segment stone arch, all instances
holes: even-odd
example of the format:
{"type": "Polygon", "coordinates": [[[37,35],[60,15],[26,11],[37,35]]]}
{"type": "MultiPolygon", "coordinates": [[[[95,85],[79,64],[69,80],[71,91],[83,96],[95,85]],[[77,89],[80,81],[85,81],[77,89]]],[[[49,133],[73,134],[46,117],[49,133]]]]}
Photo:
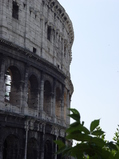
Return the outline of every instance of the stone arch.
{"type": "Polygon", "coordinates": [[[28,93],[27,91],[28,97],[27,101],[29,108],[37,108],[37,104],[38,100],[37,98],[38,94],[38,81],[36,76],[35,75],[31,75],[29,78],[28,83],[28,93]]]}
{"type": "Polygon", "coordinates": [[[4,140],[3,147],[3,159],[18,159],[19,151],[19,142],[18,138],[14,135],[10,134],[12,135],[10,135],[4,140]]]}
{"type": "Polygon", "coordinates": [[[27,159],[37,159],[38,157],[38,147],[37,140],[35,138],[31,138],[28,140],[27,149],[27,159]]]}
{"type": "Polygon", "coordinates": [[[56,96],[55,109],[55,113],[58,118],[60,118],[61,112],[61,91],[59,87],[57,87],[56,90],[56,96]]]}
{"type": "Polygon", "coordinates": [[[47,79],[44,83],[44,111],[49,115],[51,115],[51,105],[52,93],[52,89],[51,84],[47,79]]]}
{"type": "Polygon", "coordinates": [[[48,139],[45,143],[44,148],[44,159],[52,159],[52,142],[49,140],[48,139]]]}
{"type": "Polygon", "coordinates": [[[5,98],[4,96],[5,101],[11,103],[13,105],[20,105],[20,87],[21,75],[19,69],[15,66],[11,66],[9,67],[8,67],[5,73],[5,98]]]}

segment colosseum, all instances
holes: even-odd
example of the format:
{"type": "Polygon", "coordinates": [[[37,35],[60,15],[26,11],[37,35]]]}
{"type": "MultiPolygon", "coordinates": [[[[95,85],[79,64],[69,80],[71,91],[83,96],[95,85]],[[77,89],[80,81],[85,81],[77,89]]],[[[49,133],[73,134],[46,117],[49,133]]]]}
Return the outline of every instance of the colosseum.
{"type": "Polygon", "coordinates": [[[65,10],[57,0],[0,0],[0,159],[60,159],[62,155],[56,155],[57,147],[53,141],[59,139],[66,143],[65,136],[65,131],[71,121],[67,115],[69,112],[71,98],[73,91],[73,87],[70,76],[70,65],[72,57],[71,50],[74,38],[74,35],[72,23],[68,15],[65,10]]]}

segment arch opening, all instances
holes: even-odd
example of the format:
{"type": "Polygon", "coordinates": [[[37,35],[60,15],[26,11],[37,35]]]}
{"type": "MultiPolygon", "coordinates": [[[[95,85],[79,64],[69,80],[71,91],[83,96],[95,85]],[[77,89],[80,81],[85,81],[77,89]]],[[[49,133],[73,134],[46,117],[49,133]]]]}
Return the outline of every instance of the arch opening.
{"type": "Polygon", "coordinates": [[[45,143],[44,150],[44,159],[52,159],[52,144],[48,139],[45,143]]]}
{"type": "Polygon", "coordinates": [[[12,74],[10,70],[11,69],[7,69],[6,73],[5,74],[5,101],[10,101],[10,96],[11,88],[12,74]]]}
{"type": "Polygon", "coordinates": [[[17,137],[13,135],[9,135],[5,140],[3,144],[3,159],[18,159],[19,149],[19,145],[18,138],[17,137]]]}
{"type": "Polygon", "coordinates": [[[44,111],[49,115],[51,115],[51,97],[52,99],[51,92],[52,90],[51,85],[49,81],[45,81],[44,86],[44,111]]]}
{"type": "Polygon", "coordinates": [[[13,105],[20,105],[20,84],[21,76],[19,71],[15,66],[11,66],[6,70],[5,75],[5,94],[4,96],[5,102],[8,102],[13,105]]]}
{"type": "Polygon", "coordinates": [[[38,153],[37,149],[38,149],[37,141],[33,138],[31,138],[30,140],[29,138],[27,149],[27,159],[37,159],[38,153]]]}

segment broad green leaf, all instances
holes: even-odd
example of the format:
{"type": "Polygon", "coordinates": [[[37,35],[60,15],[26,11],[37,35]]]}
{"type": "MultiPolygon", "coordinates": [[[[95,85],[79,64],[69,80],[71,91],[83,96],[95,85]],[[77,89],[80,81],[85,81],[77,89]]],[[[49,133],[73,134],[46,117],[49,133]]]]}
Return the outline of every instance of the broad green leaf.
{"type": "Polygon", "coordinates": [[[96,154],[95,155],[89,158],[90,159],[101,159],[101,157],[96,154]]]}
{"type": "Polygon", "coordinates": [[[100,136],[104,134],[105,132],[101,130],[95,130],[97,131],[93,131],[91,134],[96,136],[100,136]]]}
{"type": "Polygon", "coordinates": [[[72,114],[68,115],[68,116],[77,121],[80,121],[80,119],[79,115],[75,114],[72,114]]]}
{"type": "Polygon", "coordinates": [[[72,147],[65,146],[65,147],[58,150],[56,154],[62,154],[62,156],[70,156],[71,154],[72,147]]]}
{"type": "Polygon", "coordinates": [[[100,147],[102,147],[106,144],[104,140],[100,138],[96,137],[92,137],[94,138],[91,138],[91,142],[95,144],[100,147]]]}
{"type": "Polygon", "coordinates": [[[69,108],[70,111],[74,114],[76,114],[80,116],[80,113],[78,112],[79,111],[73,108],[69,108]]]}
{"type": "Polygon", "coordinates": [[[95,120],[91,122],[90,127],[90,132],[93,132],[96,127],[99,126],[100,119],[96,120],[95,120]]]}
{"type": "Polygon", "coordinates": [[[88,145],[85,143],[81,143],[79,144],[75,145],[77,146],[72,147],[71,154],[72,156],[76,156],[76,158],[80,157],[80,159],[82,159],[84,155],[84,152],[88,151],[86,150],[89,149],[89,145],[88,145]]]}
{"type": "Polygon", "coordinates": [[[109,147],[110,150],[114,150],[118,151],[117,147],[113,142],[109,142],[105,144],[107,145],[105,146],[109,147]]]}
{"type": "Polygon", "coordinates": [[[78,132],[74,133],[71,133],[65,137],[68,139],[72,139],[83,142],[86,141],[90,142],[89,141],[91,140],[91,136],[90,136],[86,134],[82,134],[78,132]]]}
{"type": "MultiPolygon", "coordinates": [[[[109,159],[111,155],[111,157],[112,157],[112,155],[110,151],[103,148],[102,147],[101,153],[99,152],[102,158],[103,159],[109,159]]],[[[110,158],[112,159],[114,158],[112,158],[110,158]]]]}
{"type": "Polygon", "coordinates": [[[88,152],[88,154],[90,157],[91,158],[95,157],[96,156],[98,157],[95,159],[98,159],[99,156],[99,159],[109,159],[110,153],[108,150],[104,149],[103,150],[103,146],[100,146],[96,144],[92,144],[88,152]]]}
{"type": "Polygon", "coordinates": [[[73,113],[68,115],[69,116],[75,120],[80,122],[80,114],[76,109],[70,108],[69,110],[73,113]]]}
{"type": "Polygon", "coordinates": [[[74,132],[78,130],[81,132],[85,133],[86,134],[90,134],[90,132],[87,128],[80,124],[79,124],[75,127],[71,127],[66,130],[67,134],[68,133],[74,132]]]}
{"type": "Polygon", "coordinates": [[[81,124],[79,123],[81,122],[75,122],[71,124],[70,123],[70,127],[75,127],[81,124]]]}
{"type": "Polygon", "coordinates": [[[59,149],[66,147],[65,146],[65,144],[60,140],[55,140],[57,141],[53,141],[58,145],[59,149]]]}

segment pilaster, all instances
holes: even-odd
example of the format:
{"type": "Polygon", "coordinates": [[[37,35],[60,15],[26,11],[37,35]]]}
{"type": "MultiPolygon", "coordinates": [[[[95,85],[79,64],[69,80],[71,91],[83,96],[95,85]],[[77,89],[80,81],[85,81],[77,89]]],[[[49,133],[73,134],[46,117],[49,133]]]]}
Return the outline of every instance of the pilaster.
{"type": "Polygon", "coordinates": [[[45,124],[43,124],[42,127],[43,132],[42,135],[41,148],[41,159],[44,159],[44,152],[45,140],[45,124]]]}
{"type": "Polygon", "coordinates": [[[1,66],[0,67],[1,67],[0,72],[0,99],[1,107],[4,106],[4,102],[5,90],[5,60],[3,57],[0,61],[1,62],[1,66]]]}
{"type": "Polygon", "coordinates": [[[62,88],[61,101],[61,120],[64,121],[64,86],[62,84],[62,88]]]}
{"type": "Polygon", "coordinates": [[[40,89],[40,94],[39,99],[40,97],[39,102],[39,114],[42,115],[43,115],[43,109],[44,95],[44,78],[43,73],[42,71],[41,76],[40,89]]]}
{"type": "MultiPolygon", "coordinates": [[[[67,112],[66,110],[67,114],[71,114],[70,113],[69,109],[70,107],[70,95],[68,90],[67,95],[67,112]]],[[[66,120],[66,124],[69,125],[70,123],[70,119],[68,115],[67,115],[66,120]]]]}
{"type": "Polygon", "coordinates": [[[56,79],[53,79],[53,86],[52,99],[52,115],[55,121],[56,116],[55,113],[55,104],[56,100],[55,102],[56,98],[56,79]]]}
{"type": "Polygon", "coordinates": [[[27,114],[28,114],[28,109],[27,111],[28,105],[27,101],[28,99],[28,77],[29,69],[29,65],[27,64],[25,68],[25,74],[24,81],[23,94],[22,98],[23,100],[22,105],[23,103],[24,113],[27,114]]]}

